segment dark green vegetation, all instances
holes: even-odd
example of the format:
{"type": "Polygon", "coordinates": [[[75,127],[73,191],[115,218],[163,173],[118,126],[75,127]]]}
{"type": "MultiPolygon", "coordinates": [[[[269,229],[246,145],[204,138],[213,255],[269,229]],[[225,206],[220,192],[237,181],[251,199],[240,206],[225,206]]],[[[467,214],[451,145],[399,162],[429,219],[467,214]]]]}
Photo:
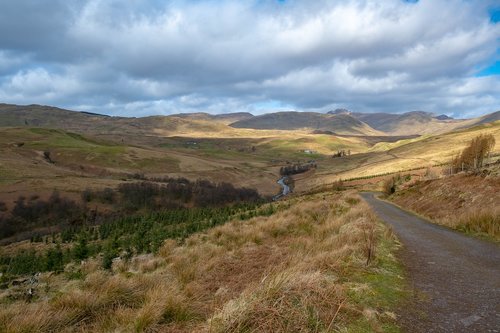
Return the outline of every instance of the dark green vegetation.
{"type": "Polygon", "coordinates": [[[139,214],[111,219],[97,226],[83,226],[69,228],[58,234],[33,238],[32,242],[45,242],[48,248],[45,252],[38,252],[34,250],[22,251],[14,255],[1,255],[0,260],[0,270],[3,274],[3,280],[7,281],[17,275],[30,274],[47,271],[61,271],[67,263],[101,255],[103,268],[110,268],[113,258],[120,257],[127,258],[144,253],[155,253],[166,239],[176,239],[180,242],[190,235],[227,222],[232,219],[246,220],[258,216],[270,216],[278,209],[271,204],[264,205],[257,203],[242,203],[233,206],[189,209],[183,208],[157,211],[146,214],[139,214]]]}
{"type": "Polygon", "coordinates": [[[47,201],[34,196],[27,200],[23,196],[18,199],[13,209],[0,214],[0,224],[3,238],[25,232],[21,237],[30,238],[32,243],[46,243],[48,248],[45,252],[25,251],[12,255],[3,255],[0,259],[0,270],[4,275],[4,279],[21,274],[31,274],[37,272],[61,270],[71,260],[81,260],[102,254],[103,267],[111,267],[111,259],[121,255],[129,258],[133,255],[144,253],[156,252],[165,239],[172,238],[181,240],[192,234],[224,223],[231,219],[237,218],[244,220],[252,217],[272,214],[276,208],[271,205],[262,206],[266,200],[253,189],[237,188],[227,183],[216,184],[205,180],[193,182],[183,178],[160,178],[153,181],[145,181],[121,184],[116,190],[110,188],[94,191],[87,189],[82,194],[82,204],[63,197],[55,191],[47,201]],[[104,205],[104,211],[89,208],[94,201],[104,205]],[[111,207],[112,213],[105,211],[111,207]]]}
{"type": "Polygon", "coordinates": [[[142,211],[155,211],[165,209],[176,209],[192,207],[214,207],[243,202],[259,202],[264,200],[256,190],[245,188],[236,188],[228,183],[214,183],[204,180],[192,182],[184,178],[158,178],[155,182],[147,181],[124,183],[120,184],[116,190],[109,188],[93,191],[89,189],[82,192],[82,204],[62,197],[56,191],[45,201],[35,194],[27,200],[24,196],[18,198],[12,210],[0,213],[0,240],[23,232],[32,231],[26,238],[34,237],[47,232],[43,230],[39,232],[34,231],[39,228],[55,227],[57,232],[71,227],[98,224],[102,219],[107,219],[110,214],[105,211],[99,212],[97,208],[91,209],[92,204],[96,202],[112,206],[107,209],[113,211],[113,215],[125,215],[142,211]]]}
{"type": "Polygon", "coordinates": [[[310,163],[288,165],[280,168],[280,175],[284,176],[288,176],[303,173],[308,171],[317,167],[315,163],[313,162],[308,162],[310,163]]]}

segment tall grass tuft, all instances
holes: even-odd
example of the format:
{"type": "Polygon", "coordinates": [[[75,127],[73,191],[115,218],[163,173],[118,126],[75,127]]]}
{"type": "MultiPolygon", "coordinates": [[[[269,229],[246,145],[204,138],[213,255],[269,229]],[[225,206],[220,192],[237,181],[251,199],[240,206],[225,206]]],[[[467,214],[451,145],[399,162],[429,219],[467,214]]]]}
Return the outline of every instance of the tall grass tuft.
{"type": "Polygon", "coordinates": [[[489,236],[495,239],[500,239],[500,209],[491,209],[489,210],[471,211],[465,214],[456,221],[455,225],[456,229],[469,233],[476,234],[481,234],[489,236]]]}
{"type": "Polygon", "coordinates": [[[304,272],[294,269],[290,269],[265,278],[262,283],[255,287],[247,290],[239,297],[227,303],[224,308],[213,316],[210,321],[210,331],[215,332],[249,332],[253,331],[270,332],[314,332],[326,330],[330,323],[334,319],[336,306],[345,297],[343,288],[330,277],[318,271],[304,272]]]}

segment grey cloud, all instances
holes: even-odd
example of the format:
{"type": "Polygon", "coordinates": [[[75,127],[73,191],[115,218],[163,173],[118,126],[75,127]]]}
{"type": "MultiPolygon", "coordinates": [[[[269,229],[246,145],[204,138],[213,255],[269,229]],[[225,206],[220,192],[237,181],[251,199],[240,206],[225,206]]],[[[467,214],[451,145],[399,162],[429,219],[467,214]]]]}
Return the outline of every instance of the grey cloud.
{"type": "Polygon", "coordinates": [[[31,55],[42,60],[53,59],[61,59],[60,54],[66,53],[69,45],[65,44],[66,39],[65,35],[67,30],[72,24],[77,2],[76,0],[54,0],[48,1],[26,0],[18,0],[14,1],[2,1],[0,5],[0,42],[1,48],[5,50],[16,51],[31,55]]]}
{"type": "Polygon", "coordinates": [[[272,100],[301,109],[324,110],[337,105],[364,111],[402,111],[417,109],[439,112],[475,114],[500,109],[499,85],[498,75],[485,78],[474,78],[475,73],[490,62],[499,46],[500,26],[490,23],[487,11],[490,1],[438,0],[409,3],[397,0],[378,2],[360,0],[332,1],[289,1],[282,5],[272,1],[158,1],[76,0],[43,2],[21,0],[0,3],[0,99],[5,102],[51,104],[116,114],[141,115],[149,113],[259,111],[257,104],[272,100]]]}

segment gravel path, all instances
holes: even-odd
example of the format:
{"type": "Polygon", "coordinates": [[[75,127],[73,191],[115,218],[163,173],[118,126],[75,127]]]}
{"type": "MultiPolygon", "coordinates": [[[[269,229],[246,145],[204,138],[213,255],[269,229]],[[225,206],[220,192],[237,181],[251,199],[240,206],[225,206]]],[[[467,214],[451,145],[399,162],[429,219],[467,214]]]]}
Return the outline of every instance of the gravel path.
{"type": "Polygon", "coordinates": [[[403,246],[399,256],[406,269],[414,294],[408,305],[401,308],[398,313],[403,329],[409,332],[500,332],[500,245],[472,238],[441,226],[430,223],[387,202],[377,199],[373,193],[360,193],[365,201],[370,204],[379,217],[392,227],[403,246]]]}

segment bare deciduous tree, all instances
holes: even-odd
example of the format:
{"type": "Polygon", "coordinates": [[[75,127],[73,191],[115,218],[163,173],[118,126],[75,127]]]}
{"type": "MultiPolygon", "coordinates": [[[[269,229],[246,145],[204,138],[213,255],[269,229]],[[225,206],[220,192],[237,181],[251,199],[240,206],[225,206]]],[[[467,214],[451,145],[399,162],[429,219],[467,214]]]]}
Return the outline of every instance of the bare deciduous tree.
{"type": "Polygon", "coordinates": [[[469,170],[475,170],[482,167],[485,159],[488,155],[493,149],[496,142],[494,136],[491,134],[482,134],[472,139],[470,143],[461,153],[456,155],[452,160],[451,165],[451,171],[453,172],[469,170]]]}

